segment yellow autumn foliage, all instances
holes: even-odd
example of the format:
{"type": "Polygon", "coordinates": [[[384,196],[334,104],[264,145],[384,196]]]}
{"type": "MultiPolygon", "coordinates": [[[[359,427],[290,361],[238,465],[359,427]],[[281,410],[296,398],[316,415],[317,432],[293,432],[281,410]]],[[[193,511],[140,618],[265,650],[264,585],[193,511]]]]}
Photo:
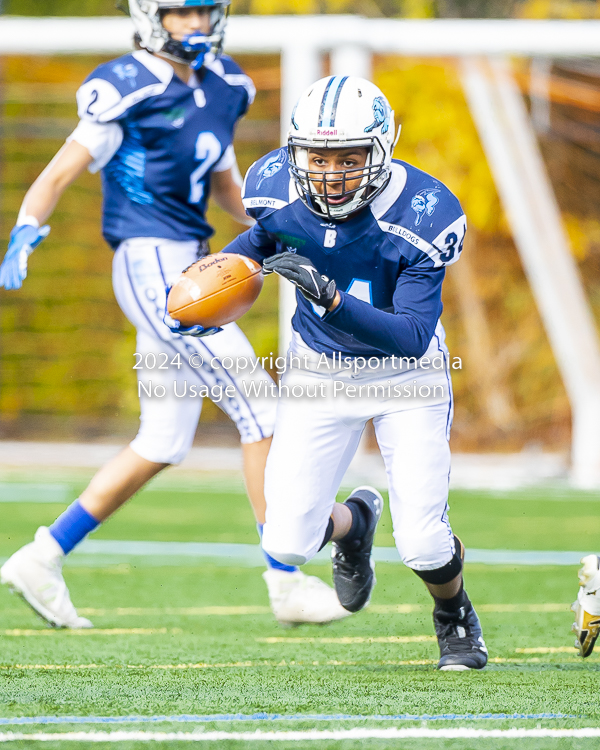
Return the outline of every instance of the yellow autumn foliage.
{"type": "Polygon", "coordinates": [[[465,209],[470,225],[479,230],[491,233],[505,228],[493,179],[462,90],[457,66],[451,61],[445,60],[426,61],[408,58],[385,58],[375,68],[375,81],[383,90],[396,114],[396,121],[402,125],[401,135],[394,155],[409,162],[440,179],[456,194],[465,209]]]}
{"type": "Polygon", "coordinates": [[[309,14],[318,12],[318,4],[317,0],[251,0],[250,5],[250,14],[255,15],[301,14],[309,14]]]}
{"type": "MultiPolygon", "coordinates": [[[[447,6],[438,0],[396,0],[392,3],[375,0],[238,0],[235,11],[260,15],[275,14],[354,13],[366,16],[391,16],[407,18],[424,18],[445,17],[447,13],[447,6]]],[[[600,18],[600,2],[591,2],[587,0],[522,0],[513,8],[513,16],[518,18],[539,19],[553,18],[570,20],[600,18]]],[[[495,3],[496,7],[489,12],[492,17],[503,17],[502,3],[495,3]]],[[[469,16],[469,7],[464,7],[465,18],[469,16]]],[[[455,12],[461,8],[456,4],[455,12]]]]}
{"type": "Polygon", "coordinates": [[[518,9],[518,17],[522,18],[537,19],[544,19],[551,18],[571,20],[582,19],[600,18],[600,2],[591,3],[585,0],[526,0],[518,9]]]}

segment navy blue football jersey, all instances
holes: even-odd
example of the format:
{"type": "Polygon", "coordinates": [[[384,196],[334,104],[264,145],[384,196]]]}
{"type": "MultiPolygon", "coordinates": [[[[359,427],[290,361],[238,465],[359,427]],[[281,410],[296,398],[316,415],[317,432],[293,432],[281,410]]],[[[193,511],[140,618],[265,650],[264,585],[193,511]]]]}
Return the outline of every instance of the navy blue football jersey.
{"type": "Polygon", "coordinates": [[[243,190],[243,200],[248,214],[257,220],[257,224],[228,245],[225,251],[245,254],[259,262],[276,253],[290,251],[309,258],[321,274],[334,279],[341,294],[341,303],[331,313],[313,304],[297,291],[297,308],[292,325],[309,346],[317,352],[329,354],[340,352],[345,356],[380,357],[387,354],[410,357],[423,355],[431,343],[442,311],[441,288],[446,266],[459,259],[466,230],[466,219],[457,198],[440,181],[404,162],[393,159],[390,180],[384,191],[368,206],[343,221],[331,222],[312,213],[300,199],[293,179],[290,175],[286,149],[279,149],[256,162],[247,173],[243,190]]]}
{"type": "Polygon", "coordinates": [[[124,132],[120,147],[102,171],[104,199],[103,214],[103,234],[114,248],[125,239],[133,237],[157,237],[178,240],[203,240],[214,234],[205,217],[211,172],[232,142],[236,123],[246,111],[254,96],[254,87],[235,62],[225,55],[215,58],[211,55],[189,85],[178,78],[169,64],[144,50],[140,50],[99,66],[86,80],[77,93],[79,117],[82,121],[119,124],[124,132]]]}

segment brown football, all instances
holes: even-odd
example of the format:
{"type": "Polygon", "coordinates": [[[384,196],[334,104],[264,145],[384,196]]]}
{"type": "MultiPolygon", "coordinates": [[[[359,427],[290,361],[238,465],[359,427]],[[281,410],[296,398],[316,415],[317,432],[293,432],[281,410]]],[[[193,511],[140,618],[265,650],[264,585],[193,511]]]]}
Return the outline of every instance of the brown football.
{"type": "Polygon", "coordinates": [[[204,257],[186,269],[172,286],[167,301],[168,314],[185,326],[200,325],[206,327],[221,326],[236,320],[248,311],[257,298],[262,288],[263,278],[260,265],[250,258],[237,254],[218,253],[204,257]]]}

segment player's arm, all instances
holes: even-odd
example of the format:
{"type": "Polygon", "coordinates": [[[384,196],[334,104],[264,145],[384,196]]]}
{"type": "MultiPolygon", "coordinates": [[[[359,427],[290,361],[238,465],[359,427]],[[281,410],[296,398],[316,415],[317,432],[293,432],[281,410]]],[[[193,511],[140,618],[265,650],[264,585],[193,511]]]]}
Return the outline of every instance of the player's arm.
{"type": "Polygon", "coordinates": [[[71,141],[61,148],[54,158],[30,188],[25,197],[15,226],[11,232],[8,248],[0,269],[0,286],[9,289],[19,289],[27,273],[27,259],[35,247],[48,235],[50,227],[42,225],[50,216],[63,192],[92,162],[93,158],[85,147],[75,141],[71,141]]]}
{"type": "Polygon", "coordinates": [[[38,226],[44,223],[51,215],[58,201],[67,187],[75,181],[92,163],[93,158],[87,148],[72,140],[63,146],[43,172],[35,181],[27,193],[23,202],[19,216],[19,222],[26,218],[34,218],[37,222],[38,226]]]}
{"type": "Polygon", "coordinates": [[[242,201],[242,193],[243,181],[238,168],[235,152],[231,144],[225,151],[221,158],[214,167],[211,174],[211,196],[218,206],[227,212],[238,222],[247,226],[252,226],[255,222],[247,214],[242,201]]]}
{"type": "Polygon", "coordinates": [[[263,273],[275,272],[293,282],[307,299],[326,310],[323,321],[367,344],[389,354],[404,357],[421,357],[427,349],[442,311],[441,288],[445,272],[444,268],[424,268],[419,266],[407,267],[399,277],[394,295],[394,312],[389,312],[375,308],[370,304],[337,290],[335,280],[322,276],[309,259],[286,251],[263,261],[263,273]]]}
{"type": "Polygon", "coordinates": [[[16,224],[12,231],[7,252],[0,268],[0,286],[9,289],[19,289],[27,275],[27,259],[35,247],[48,235],[50,228],[42,225],[51,215],[58,201],[67,187],[73,182],[87,169],[91,172],[96,172],[103,168],[112,158],[122,143],[123,133],[121,126],[117,123],[98,123],[82,120],[51,162],[33,184],[25,196],[16,224]]]}
{"type": "Polygon", "coordinates": [[[409,267],[400,275],[394,295],[394,312],[379,310],[368,303],[343,292],[337,291],[338,303],[330,306],[323,320],[337,329],[353,335],[357,340],[390,354],[405,357],[421,357],[427,350],[442,311],[441,292],[442,283],[445,275],[445,268],[423,270],[409,267]]]}
{"type": "Polygon", "coordinates": [[[247,226],[252,226],[255,222],[247,215],[242,202],[241,192],[242,180],[236,164],[225,171],[217,171],[213,172],[211,180],[211,196],[218,206],[227,212],[238,222],[247,226]]]}

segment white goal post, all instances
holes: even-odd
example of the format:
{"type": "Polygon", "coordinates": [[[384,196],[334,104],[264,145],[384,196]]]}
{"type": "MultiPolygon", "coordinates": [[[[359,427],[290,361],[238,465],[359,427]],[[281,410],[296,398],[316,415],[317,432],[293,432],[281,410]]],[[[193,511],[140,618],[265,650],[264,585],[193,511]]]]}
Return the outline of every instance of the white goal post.
{"type": "MultiPolygon", "coordinates": [[[[273,53],[281,54],[281,135],[283,141],[294,102],[306,87],[322,75],[322,54],[331,54],[331,72],[370,77],[372,53],[462,58],[462,84],[505,210],[571,404],[573,428],[571,481],[581,488],[600,487],[600,347],[593,317],[572,255],[556,201],[524,103],[504,58],[510,55],[539,58],[600,56],[600,21],[470,20],[431,20],[367,19],[356,16],[324,16],[232,16],[227,29],[226,50],[232,54],[273,53]]],[[[128,18],[25,18],[0,16],[0,54],[104,53],[117,55],[131,48],[132,27],[128,18]]],[[[289,322],[295,303],[287,282],[280,290],[280,348],[285,349],[290,333],[289,322]]]]}

